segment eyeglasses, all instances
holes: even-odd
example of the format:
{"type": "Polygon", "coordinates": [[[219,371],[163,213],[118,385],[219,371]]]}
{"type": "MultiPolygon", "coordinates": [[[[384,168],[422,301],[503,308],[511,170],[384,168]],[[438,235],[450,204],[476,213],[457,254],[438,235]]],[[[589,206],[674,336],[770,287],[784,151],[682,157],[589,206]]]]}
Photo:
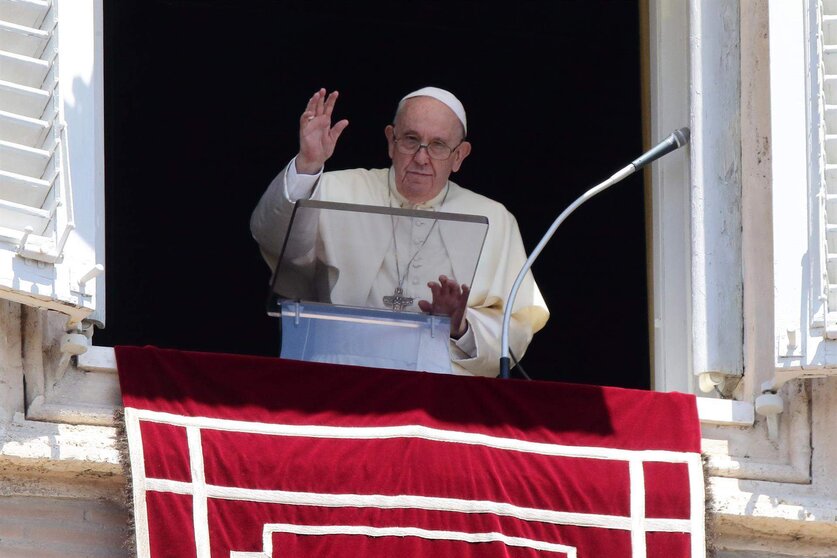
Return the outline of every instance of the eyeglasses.
{"type": "Polygon", "coordinates": [[[400,138],[394,137],[396,147],[400,153],[407,155],[412,155],[417,153],[421,148],[425,148],[430,158],[437,160],[446,160],[450,157],[454,150],[458,148],[464,140],[452,148],[443,142],[436,140],[432,141],[428,144],[422,144],[418,137],[410,135],[406,135],[400,138]]]}

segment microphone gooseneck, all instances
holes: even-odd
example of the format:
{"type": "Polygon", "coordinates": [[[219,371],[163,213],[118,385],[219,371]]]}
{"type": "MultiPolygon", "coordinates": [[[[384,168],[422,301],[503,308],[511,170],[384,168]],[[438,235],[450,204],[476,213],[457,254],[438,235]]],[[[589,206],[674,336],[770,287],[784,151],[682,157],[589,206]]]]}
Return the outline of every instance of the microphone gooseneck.
{"type": "Polygon", "coordinates": [[[532,264],[563,221],[578,207],[590,198],[634,173],[641,168],[660,158],[668,153],[686,145],[690,139],[690,130],[685,126],[674,131],[664,140],[643,154],[638,158],[603,182],[587,191],[578,198],[559,215],[530,255],[519,273],[510,291],[504,312],[501,335],[500,378],[508,378],[510,374],[509,328],[512,310],[517,292],[532,264]]]}

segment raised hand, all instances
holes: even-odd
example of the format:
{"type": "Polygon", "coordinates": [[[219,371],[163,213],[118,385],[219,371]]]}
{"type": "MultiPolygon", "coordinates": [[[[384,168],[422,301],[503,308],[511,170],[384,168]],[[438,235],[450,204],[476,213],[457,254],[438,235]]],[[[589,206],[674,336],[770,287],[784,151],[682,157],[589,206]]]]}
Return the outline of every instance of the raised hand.
{"type": "Polygon", "coordinates": [[[299,140],[300,146],[296,161],[296,171],[305,174],[315,174],[321,170],[334,151],[336,143],[342,133],[349,123],[346,119],[341,120],[332,126],[331,120],[334,107],[338,97],[339,93],[334,91],[327,95],[325,89],[321,88],[309,99],[306,109],[300,117],[299,140]]]}
{"type": "Polygon", "coordinates": [[[451,338],[458,339],[467,331],[467,324],[465,317],[470,289],[467,285],[460,285],[453,279],[441,274],[438,282],[428,282],[432,295],[432,302],[422,300],[418,302],[419,308],[424,312],[437,315],[446,315],[450,317],[451,338]]]}

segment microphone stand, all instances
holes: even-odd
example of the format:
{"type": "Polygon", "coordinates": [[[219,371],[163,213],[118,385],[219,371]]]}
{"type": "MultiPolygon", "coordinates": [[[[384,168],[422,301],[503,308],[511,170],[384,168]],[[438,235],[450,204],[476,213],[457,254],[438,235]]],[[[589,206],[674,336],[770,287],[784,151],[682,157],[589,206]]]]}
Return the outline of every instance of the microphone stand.
{"type": "Polygon", "coordinates": [[[500,378],[509,378],[510,373],[509,326],[515,298],[526,274],[535,260],[561,224],[572,212],[589,199],[632,174],[644,166],[672,151],[688,143],[690,135],[689,128],[680,128],[672,133],[669,137],[600,184],[590,189],[578,198],[557,217],[541,240],[529,256],[512,286],[504,312],[502,327],[501,341],[500,378]]]}

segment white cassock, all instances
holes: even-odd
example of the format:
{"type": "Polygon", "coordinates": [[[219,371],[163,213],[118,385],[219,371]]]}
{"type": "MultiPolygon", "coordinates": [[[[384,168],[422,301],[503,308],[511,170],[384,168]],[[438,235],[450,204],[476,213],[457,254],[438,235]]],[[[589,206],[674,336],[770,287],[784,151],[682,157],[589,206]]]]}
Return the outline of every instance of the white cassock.
{"type": "MultiPolygon", "coordinates": [[[[468,329],[461,339],[449,341],[452,373],[495,377],[499,372],[500,340],[505,301],[526,257],[516,220],[501,204],[450,182],[437,197],[415,207],[399,194],[389,178],[389,169],[357,169],[327,172],[317,176],[296,175],[293,161],[271,183],[251,216],[251,231],[268,265],[274,270],[281,253],[293,208],[293,200],[303,197],[335,202],[429,210],[484,216],[488,218],[489,227],[471,287],[466,314],[468,329]],[[317,184],[312,193],[307,185],[299,186],[300,181],[317,184]]],[[[466,284],[470,278],[467,269],[456,269],[462,258],[449,254],[445,227],[436,225],[432,219],[397,218],[382,230],[368,231],[351,230],[351,234],[362,235],[365,250],[344,250],[344,246],[358,246],[357,238],[348,244],[345,224],[329,218],[325,211],[314,226],[325,250],[325,264],[341,271],[332,288],[332,302],[354,306],[383,307],[382,301],[400,282],[406,296],[430,300],[430,292],[426,285],[444,274],[466,284]]],[[[549,313],[532,275],[528,273],[517,294],[510,326],[509,345],[515,356],[521,359],[533,335],[547,322],[549,313]]],[[[415,304],[408,310],[419,311],[415,304]]]]}

